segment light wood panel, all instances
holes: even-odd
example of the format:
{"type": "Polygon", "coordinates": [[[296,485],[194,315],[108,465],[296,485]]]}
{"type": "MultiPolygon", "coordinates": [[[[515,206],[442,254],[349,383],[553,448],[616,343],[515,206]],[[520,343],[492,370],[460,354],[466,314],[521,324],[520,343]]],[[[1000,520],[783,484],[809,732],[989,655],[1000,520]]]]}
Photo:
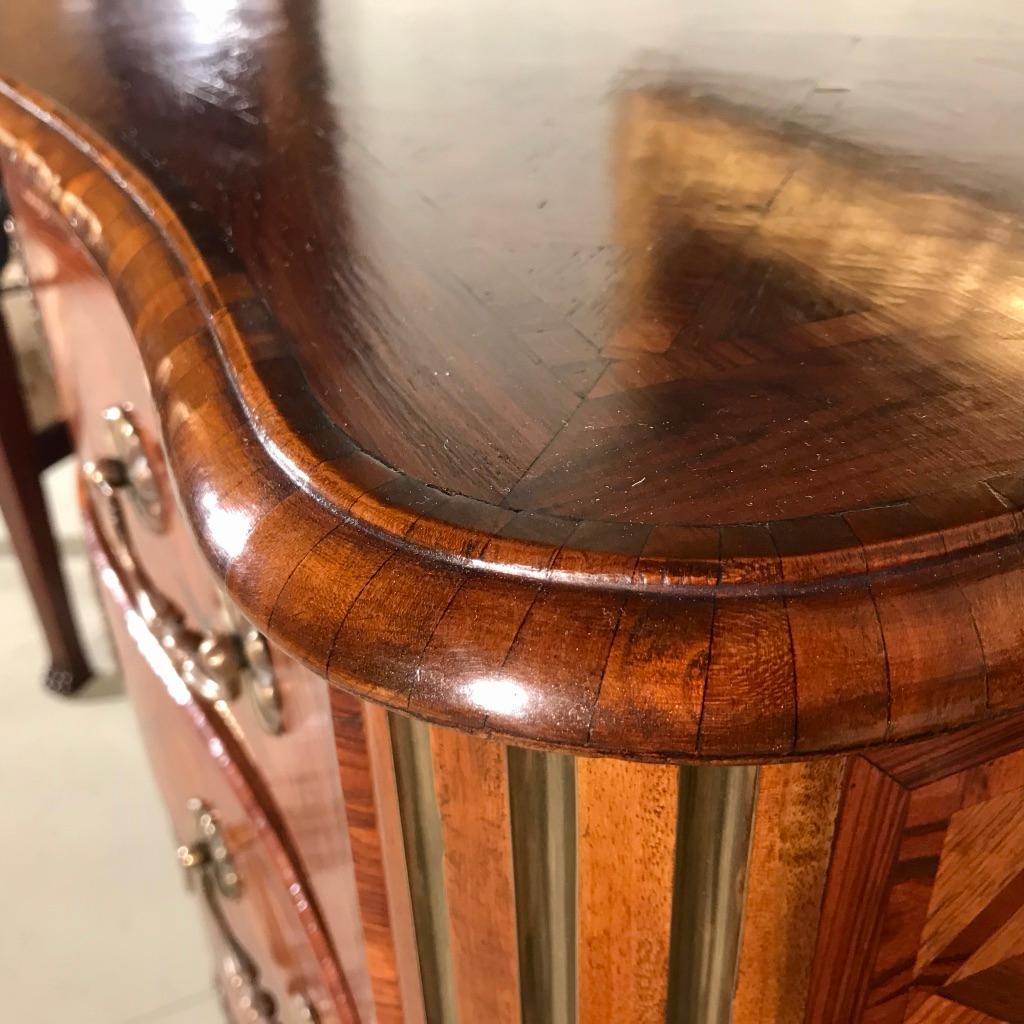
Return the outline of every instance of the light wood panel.
{"type": "Polygon", "coordinates": [[[663,1024],[666,1009],[679,776],[674,767],[638,765],[604,760],[577,760],[578,869],[578,1024],[606,1024],[613,1021],[628,1021],[632,1024],[663,1024]]]}
{"type": "Polygon", "coordinates": [[[444,871],[449,911],[452,957],[460,1022],[480,1021],[492,1024],[519,1024],[520,1006],[516,911],[509,816],[509,793],[504,745],[446,729],[433,729],[431,735],[437,796],[444,832],[444,871]]]}
{"type": "Polygon", "coordinates": [[[843,776],[845,758],[761,767],[750,857],[737,988],[732,1011],[732,1024],[798,1024],[802,1021],[843,776]]]}

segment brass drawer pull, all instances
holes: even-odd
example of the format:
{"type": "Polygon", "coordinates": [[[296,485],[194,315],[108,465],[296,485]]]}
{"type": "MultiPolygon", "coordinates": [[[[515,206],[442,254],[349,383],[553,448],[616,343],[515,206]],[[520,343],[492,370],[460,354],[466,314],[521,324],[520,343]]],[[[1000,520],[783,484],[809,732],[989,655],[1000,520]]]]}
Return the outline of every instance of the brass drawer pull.
{"type": "Polygon", "coordinates": [[[106,509],[111,529],[103,532],[117,569],[124,579],[134,608],[171,658],[182,678],[190,688],[208,700],[230,700],[237,696],[244,659],[237,636],[202,633],[187,627],[183,614],[151,581],[135,555],[121,494],[132,489],[125,465],[120,459],[103,458],[83,465],[83,475],[92,492],[106,509]]]}
{"type": "Polygon", "coordinates": [[[104,412],[118,457],[101,458],[83,465],[83,473],[92,493],[105,509],[111,529],[103,531],[119,573],[123,576],[134,608],[170,656],[183,680],[195,692],[210,701],[233,700],[244,686],[249,692],[256,719],[266,732],[277,735],[284,729],[279,691],[266,643],[259,631],[236,614],[239,624],[239,633],[209,633],[190,629],[181,610],[155,586],[136,557],[122,496],[128,497],[144,524],[157,531],[165,528],[164,504],[151,463],[127,409],[114,406],[104,412]]]}
{"type": "Polygon", "coordinates": [[[228,984],[239,991],[238,1001],[254,1024],[280,1024],[276,1001],[271,993],[261,986],[259,968],[235,935],[224,912],[222,901],[238,899],[241,893],[241,883],[222,833],[210,808],[200,799],[192,798],[187,803],[196,825],[197,837],[192,843],[178,847],[178,858],[191,885],[197,878],[200,891],[229,955],[228,984]]]}
{"type": "Polygon", "coordinates": [[[158,479],[128,407],[122,406],[113,406],[104,410],[103,417],[107,424],[116,457],[124,468],[124,474],[129,484],[127,489],[131,500],[143,522],[153,531],[162,532],[166,527],[165,505],[158,479]]]}

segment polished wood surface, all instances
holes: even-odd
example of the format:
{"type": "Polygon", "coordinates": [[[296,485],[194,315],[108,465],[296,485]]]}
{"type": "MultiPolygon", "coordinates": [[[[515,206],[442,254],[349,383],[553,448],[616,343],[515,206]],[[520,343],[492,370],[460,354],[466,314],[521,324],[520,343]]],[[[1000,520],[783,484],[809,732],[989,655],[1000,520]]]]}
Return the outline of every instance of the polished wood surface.
{"type": "Polygon", "coordinates": [[[516,939],[517,927],[510,824],[508,767],[505,748],[497,742],[483,740],[448,729],[436,729],[431,735],[438,803],[443,828],[444,866],[452,945],[452,958],[459,1020],[488,1020],[498,1024],[520,1024],[520,983],[516,939]]]}
{"type": "MultiPolygon", "coordinates": [[[[53,357],[77,453],[84,460],[113,455],[111,437],[101,413],[112,405],[128,405],[157,475],[165,509],[158,525],[132,517],[133,546],[164,596],[169,597],[195,628],[216,632],[234,628],[218,580],[203,562],[185,522],[174,504],[157,440],[159,427],[134,340],[107,282],[85,258],[67,245],[66,226],[57,219],[46,221],[28,215],[18,219],[26,264],[35,282],[35,294],[53,357]],[[79,339],[94,336],[102,340],[104,359],[98,359],[79,339]]],[[[281,707],[281,729],[272,735],[261,724],[249,699],[199,704],[193,711],[217,737],[227,735],[231,748],[231,765],[249,776],[258,795],[246,797],[269,804],[266,814],[283,836],[305,886],[315,889],[319,924],[345,977],[353,1006],[342,1019],[367,1020],[374,1015],[373,977],[359,920],[352,831],[341,789],[329,697],[322,681],[277,650],[270,658],[281,707]]],[[[146,721],[144,732],[160,784],[174,793],[166,798],[176,822],[188,821],[177,761],[188,759],[195,740],[181,737],[184,725],[165,692],[153,693],[153,671],[167,675],[168,668],[150,650],[158,641],[123,605],[129,598],[114,585],[110,619],[130,694],[146,721]]],[[[93,544],[93,560],[102,583],[116,582],[101,542],[93,544]]],[[[200,796],[209,794],[203,773],[190,775],[200,796]]],[[[187,689],[180,679],[173,693],[180,697],[187,689]]],[[[265,920],[266,911],[256,907],[251,916],[265,920]]]]}
{"type": "Polygon", "coordinates": [[[952,1019],[1020,1021],[1024,1004],[1024,977],[1017,966],[1024,951],[1024,931],[1021,926],[1024,894],[1020,863],[1024,833],[1024,760],[1020,751],[1024,725],[1020,718],[854,760],[849,768],[836,830],[805,1020],[857,1020],[874,1024],[952,1019]]]}
{"type": "Polygon", "coordinates": [[[843,757],[762,767],[749,857],[747,891],[735,993],[731,1009],[732,1024],[802,1024],[829,863],[846,762],[843,757]]]}
{"type": "Polygon", "coordinates": [[[603,1021],[628,1020],[643,1024],[658,1024],[665,1019],[668,987],[673,875],[676,861],[676,809],[679,793],[677,771],[668,767],[646,767],[582,760],[577,765],[578,864],[580,898],[578,916],[578,1021],[582,1024],[598,1024],[603,1021]]]}
{"type": "Polygon", "coordinates": [[[240,614],[270,637],[282,722],[270,730],[238,696],[198,694],[188,666],[129,596],[130,575],[105,546],[103,509],[92,508],[93,552],[158,778],[183,842],[185,795],[210,799],[251,885],[225,912],[281,1000],[307,993],[320,1019],[385,1024],[636,1024],[864,1024],[1019,1021],[1024,1000],[1024,616],[1024,435],[1019,414],[1022,201],[1019,83],[1024,20],[995,1],[944,5],[942,30],[920,10],[674,5],[516,7],[294,0],[38,2],[0,20],[0,153],[77,450],[87,460],[110,454],[104,407],[128,407],[167,505],[149,529],[128,509],[134,559],[196,636],[237,629],[240,614]]]}
{"type": "MultiPolygon", "coordinates": [[[[360,1012],[300,857],[277,804],[216,711],[193,697],[158,641],[132,607],[130,593],[105,542],[102,523],[95,510],[85,504],[86,540],[104,586],[104,601],[111,615],[114,639],[146,744],[178,842],[185,845],[198,838],[189,800],[198,797],[210,807],[223,831],[240,880],[240,897],[223,901],[226,920],[255,964],[261,981],[284,1014],[294,1015],[293,1000],[304,997],[323,1024],[354,1024],[367,1018],[360,1012]]],[[[210,914],[207,921],[213,945],[222,959],[217,977],[239,1021],[257,1020],[231,984],[233,952],[210,914]]],[[[304,854],[312,852],[307,838],[304,854]]]]}
{"type": "Polygon", "coordinates": [[[67,104],[146,171],[177,207],[218,227],[281,321],[319,399],[359,445],[417,480],[495,504],[587,520],[656,524],[771,521],[879,505],[979,480],[1021,460],[1023,435],[999,411],[1012,390],[1017,244],[1021,151],[1010,129],[1019,107],[1008,91],[1022,25],[1003,4],[952,5],[947,35],[935,35],[910,11],[813,12],[655,3],[628,14],[566,3],[557,17],[533,2],[517,9],[344,2],[114,3],[78,7],[49,0],[6,18],[5,72],[67,104]]]}
{"type": "Polygon", "coordinates": [[[144,2],[70,5],[44,0],[4,16],[0,148],[14,190],[59,210],[113,284],[146,366],[175,483],[206,553],[241,607],[292,655],[339,686],[429,719],[528,743],[654,759],[756,759],[850,749],[973,723],[1020,707],[1024,626],[1008,609],[1024,588],[1020,545],[1024,443],[1017,403],[1021,187],[1016,78],[1024,24],[998,2],[950,6],[948,34],[934,32],[910,9],[764,13],[744,3],[706,10],[653,1],[640,11],[477,7],[266,0],[160,7],[144,2]]]}
{"type": "Polygon", "coordinates": [[[360,915],[378,1024],[424,1024],[424,1014],[409,893],[409,884],[402,843],[389,733],[381,711],[338,691],[332,697],[338,766],[344,795],[348,833],[352,843],[355,874],[359,892],[360,915]]]}

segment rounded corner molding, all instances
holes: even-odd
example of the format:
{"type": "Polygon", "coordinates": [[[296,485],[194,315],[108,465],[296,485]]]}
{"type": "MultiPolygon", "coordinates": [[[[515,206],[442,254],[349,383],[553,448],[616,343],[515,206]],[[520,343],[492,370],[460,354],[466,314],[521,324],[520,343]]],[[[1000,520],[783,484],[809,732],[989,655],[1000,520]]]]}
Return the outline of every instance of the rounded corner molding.
{"type": "Polygon", "coordinates": [[[206,556],[254,628],[336,686],[433,722],[536,746],[654,761],[760,761],[848,750],[917,737],[998,716],[1024,706],[1024,691],[1016,684],[1024,658],[1024,635],[1013,600],[1024,595],[1018,501],[992,484],[975,501],[1000,503],[980,531],[939,495],[922,512],[898,506],[818,517],[796,533],[783,523],[694,528],[664,547],[611,552],[592,538],[599,524],[569,523],[558,540],[517,527],[520,515],[508,509],[502,524],[468,525],[457,496],[429,493],[384,468],[373,486],[350,471],[369,458],[325,416],[312,395],[295,391],[297,368],[276,348],[253,340],[277,334],[271,315],[244,274],[217,275],[157,188],[113,148],[43,98],[6,80],[0,84],[0,149],[14,186],[40,199],[85,247],[115,291],[137,340],[161,422],[172,479],[206,556]]]}

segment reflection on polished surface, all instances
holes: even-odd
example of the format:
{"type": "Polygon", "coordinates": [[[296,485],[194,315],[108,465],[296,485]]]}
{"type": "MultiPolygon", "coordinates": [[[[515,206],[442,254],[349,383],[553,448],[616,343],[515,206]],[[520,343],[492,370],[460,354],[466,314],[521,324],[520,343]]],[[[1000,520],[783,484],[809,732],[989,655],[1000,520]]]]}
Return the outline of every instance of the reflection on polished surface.
{"type": "Polygon", "coordinates": [[[767,12],[747,2],[523,5],[252,0],[176,1],[177,17],[149,1],[42,2],[8,11],[2,71],[53,95],[92,122],[152,174],[220,266],[240,260],[260,287],[326,411],[361,447],[422,482],[509,507],[578,518],[654,524],[764,521],[869,506],[998,475],[1024,459],[1024,421],[1014,409],[1024,370],[1019,344],[1024,306],[1022,262],[1021,21],[1012,4],[861,4],[847,11],[792,3],[767,12]],[[31,37],[47,48],[45,62],[23,42],[31,37]]]}
{"type": "Polygon", "coordinates": [[[1023,990],[1010,957],[990,976],[992,942],[1005,952],[1023,901],[1019,864],[1024,841],[1024,426],[1019,415],[1024,288],[1019,81],[1024,18],[1000,3],[782,4],[763,14],[750,0],[498,4],[493,0],[43,1],[21,11],[0,65],[29,84],[0,83],[0,159],[30,271],[58,269],[37,291],[103,520],[92,543],[130,669],[140,622],[189,684],[180,725],[163,720],[148,668],[134,674],[157,769],[180,816],[186,791],[221,810],[237,802],[253,841],[230,841],[241,872],[293,897],[285,919],[270,900],[239,938],[274,998],[308,992],[319,1020],[410,1024],[724,1024],[925,1019],[962,1012],[1009,1020],[1023,990]],[[112,465],[99,408],[128,410],[152,472],[112,465]],[[161,533],[140,529],[124,487],[167,481],[161,533]],[[213,736],[207,768],[176,735],[213,736]],[[316,946],[319,906],[339,950],[316,946]],[[264,706],[240,699],[258,681],[264,706]]]}

